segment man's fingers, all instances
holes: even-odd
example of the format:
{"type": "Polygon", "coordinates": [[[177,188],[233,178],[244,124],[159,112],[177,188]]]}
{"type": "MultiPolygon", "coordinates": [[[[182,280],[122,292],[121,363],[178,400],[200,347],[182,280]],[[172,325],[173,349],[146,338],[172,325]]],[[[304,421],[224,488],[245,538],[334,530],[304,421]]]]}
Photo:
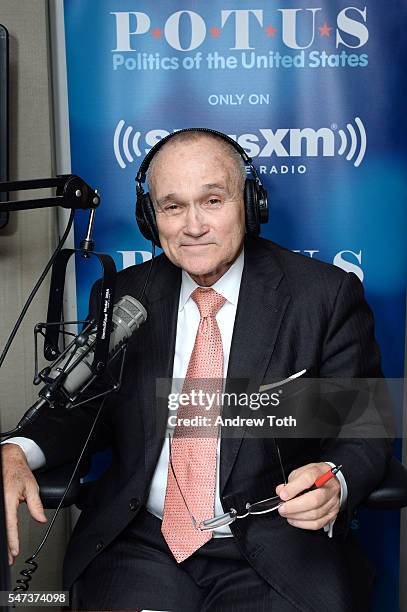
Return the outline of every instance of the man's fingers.
{"type": "Polygon", "coordinates": [[[27,486],[26,499],[27,506],[32,517],[39,522],[47,522],[47,520],[41,500],[39,496],[37,487],[33,485],[28,487],[27,486]]]}
{"type": "Polygon", "coordinates": [[[11,565],[12,565],[14,561],[14,557],[11,554],[9,549],[8,551],[8,564],[11,565]]]}
{"type": "MultiPolygon", "coordinates": [[[[312,487],[317,479],[317,478],[330,471],[326,468],[330,467],[326,463],[322,462],[323,463],[313,463],[302,466],[292,471],[288,478],[288,483],[280,488],[280,484],[278,488],[278,495],[285,501],[291,499],[306,490],[312,487]]],[[[324,488],[331,487],[335,487],[338,492],[340,489],[340,485],[336,478],[334,478],[328,482],[324,488]]]]}
{"type": "Polygon", "coordinates": [[[29,511],[33,518],[39,522],[43,523],[47,521],[39,495],[39,490],[38,485],[32,472],[29,467],[24,453],[18,445],[12,444],[6,444],[0,448],[2,460],[4,491],[5,508],[8,544],[8,556],[9,564],[13,564],[15,558],[19,553],[18,515],[17,511],[20,503],[26,501],[29,511]]]}
{"type": "MultiPolygon", "coordinates": [[[[289,486],[288,491],[290,491],[292,487],[291,486],[294,481],[305,472],[310,469],[308,464],[307,466],[303,466],[294,470],[290,473],[288,477],[288,481],[286,484],[282,483],[278,485],[277,486],[275,490],[277,495],[280,495],[281,492],[285,491],[287,486],[289,486]]],[[[312,481],[312,485],[313,483],[315,481],[312,481]]]]}
{"type": "Polygon", "coordinates": [[[17,515],[17,511],[18,503],[13,502],[7,499],[7,495],[5,497],[6,523],[7,532],[9,551],[13,556],[17,556],[19,551],[18,523],[17,515]]]}
{"type": "Polygon", "coordinates": [[[334,497],[331,491],[323,488],[305,493],[284,503],[280,508],[287,514],[291,514],[300,513],[322,507],[334,497]]]}
{"type": "Polygon", "coordinates": [[[310,488],[314,484],[316,477],[314,471],[310,470],[304,471],[299,474],[297,470],[297,475],[283,487],[280,490],[279,495],[283,500],[287,500],[291,499],[306,489],[310,488]]]}
{"type": "Polygon", "coordinates": [[[279,484],[276,488],[275,490],[276,494],[276,495],[280,495],[281,490],[282,490],[285,485],[283,484],[279,484]]]}
{"type": "Polygon", "coordinates": [[[319,519],[313,521],[294,519],[287,519],[287,522],[292,526],[303,529],[310,530],[317,530],[322,529],[326,525],[336,519],[337,513],[332,512],[319,519]]]}
{"type": "MultiPolygon", "coordinates": [[[[19,553],[18,515],[17,513],[20,499],[19,501],[15,496],[13,500],[6,494],[5,499],[7,536],[8,538],[8,561],[9,565],[13,565],[15,556],[16,558],[19,553]]],[[[42,523],[48,521],[47,520],[35,483],[32,486],[28,485],[26,493],[26,498],[27,506],[32,517],[36,520],[42,523]]]]}
{"type": "Polygon", "coordinates": [[[281,506],[278,510],[280,515],[288,519],[298,520],[311,521],[317,520],[322,518],[333,512],[337,513],[339,510],[339,503],[334,499],[330,499],[324,504],[318,507],[313,507],[308,510],[298,511],[300,512],[294,512],[287,510],[288,503],[281,506]]]}
{"type": "Polygon", "coordinates": [[[315,463],[310,463],[312,464],[307,464],[299,467],[291,471],[288,477],[288,482],[290,482],[295,479],[302,475],[303,473],[315,468],[318,465],[315,463]]]}

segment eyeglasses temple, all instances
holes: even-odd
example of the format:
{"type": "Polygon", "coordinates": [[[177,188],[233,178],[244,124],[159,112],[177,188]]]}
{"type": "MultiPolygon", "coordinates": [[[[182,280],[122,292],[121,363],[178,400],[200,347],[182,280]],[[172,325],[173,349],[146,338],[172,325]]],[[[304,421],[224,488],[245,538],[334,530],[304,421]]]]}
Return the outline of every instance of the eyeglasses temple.
{"type": "Polygon", "coordinates": [[[276,438],[273,438],[276,450],[277,453],[280,466],[283,476],[284,483],[286,486],[287,482],[286,476],[282,461],[280,450],[278,443],[276,438]]]}

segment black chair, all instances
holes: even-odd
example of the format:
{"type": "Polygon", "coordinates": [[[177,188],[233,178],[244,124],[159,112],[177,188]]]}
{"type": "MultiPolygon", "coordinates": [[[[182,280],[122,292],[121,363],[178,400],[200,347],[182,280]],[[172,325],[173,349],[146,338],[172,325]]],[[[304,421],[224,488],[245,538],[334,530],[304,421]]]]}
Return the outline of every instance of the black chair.
{"type": "Polygon", "coordinates": [[[393,510],[400,509],[407,506],[407,469],[393,456],[390,461],[388,467],[385,477],[379,486],[374,490],[370,494],[364,502],[364,506],[371,509],[388,510],[393,510]]]}

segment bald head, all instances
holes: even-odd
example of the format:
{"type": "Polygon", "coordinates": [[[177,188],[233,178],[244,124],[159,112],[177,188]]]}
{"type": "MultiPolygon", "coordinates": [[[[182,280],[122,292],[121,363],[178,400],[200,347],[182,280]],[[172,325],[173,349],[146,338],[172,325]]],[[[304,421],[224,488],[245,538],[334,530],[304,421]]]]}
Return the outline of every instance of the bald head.
{"type": "Polygon", "coordinates": [[[213,133],[190,130],[192,131],[175,133],[161,148],[152,159],[147,172],[147,181],[149,192],[154,202],[155,185],[160,173],[166,171],[166,161],[169,157],[175,157],[184,158],[187,165],[188,163],[189,151],[199,151],[200,145],[207,150],[209,144],[213,153],[213,158],[218,163],[224,166],[230,178],[230,182],[233,187],[233,191],[237,194],[242,194],[246,178],[246,169],[243,159],[237,150],[229,143],[221,137],[213,133]]]}

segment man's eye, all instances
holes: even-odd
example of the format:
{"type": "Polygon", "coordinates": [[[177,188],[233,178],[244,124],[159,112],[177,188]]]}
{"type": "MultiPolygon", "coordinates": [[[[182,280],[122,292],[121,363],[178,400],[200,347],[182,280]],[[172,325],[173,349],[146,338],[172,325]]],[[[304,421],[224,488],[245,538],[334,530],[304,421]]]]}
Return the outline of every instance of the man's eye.
{"type": "Polygon", "coordinates": [[[221,200],[218,198],[210,198],[208,201],[208,205],[212,207],[215,207],[220,205],[221,204],[221,200]]]}
{"type": "Polygon", "coordinates": [[[178,213],[181,209],[182,208],[178,205],[174,203],[173,204],[169,204],[165,205],[163,209],[165,213],[172,214],[178,213]]]}

